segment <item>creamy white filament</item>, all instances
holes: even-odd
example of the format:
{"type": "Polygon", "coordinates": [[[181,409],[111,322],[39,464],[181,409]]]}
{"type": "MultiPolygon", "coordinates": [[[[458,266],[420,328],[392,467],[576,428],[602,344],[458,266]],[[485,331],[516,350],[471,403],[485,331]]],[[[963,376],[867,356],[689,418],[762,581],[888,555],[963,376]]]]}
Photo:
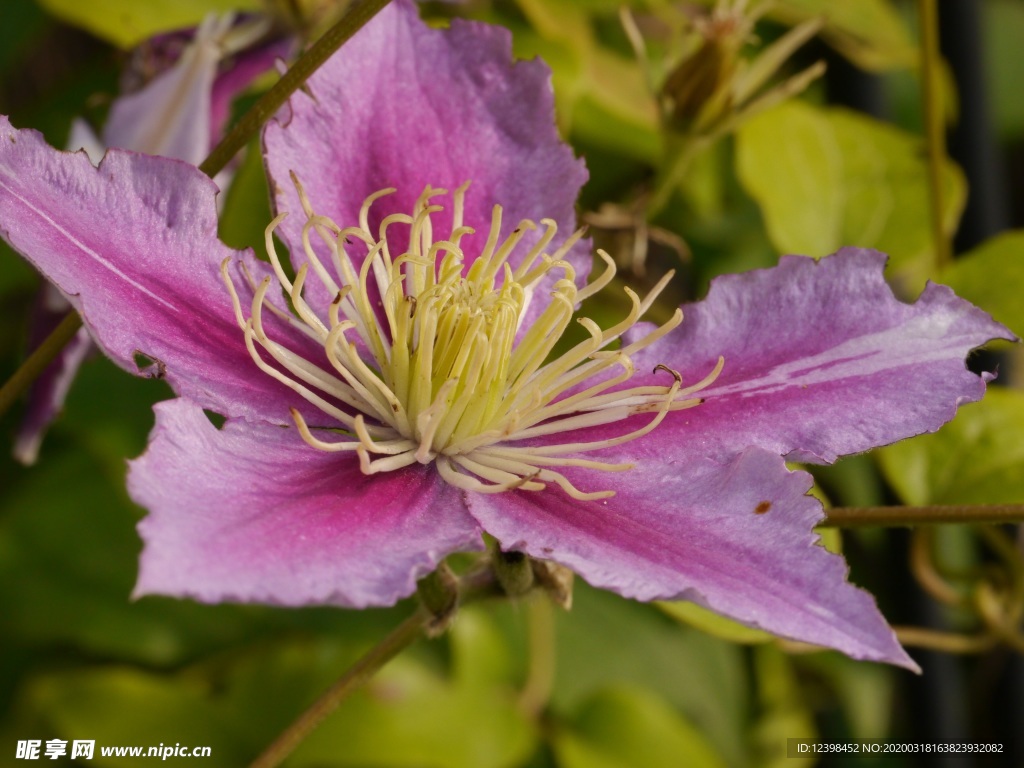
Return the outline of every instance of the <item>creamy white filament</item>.
{"type": "Polygon", "coordinates": [[[611,472],[629,470],[633,464],[599,462],[580,455],[640,438],[655,429],[668,413],[700,404],[692,395],[712,383],[723,367],[723,360],[701,381],[684,388],[679,374],[659,365],[672,379],[671,385],[622,387],[635,373],[631,357],[682,323],[682,311],[632,344],[608,349],[639,321],[672,276],[667,274],[644,300],[625,287],[632,306],[626,318],[608,330],[575,313],[581,301],[605,287],[616,273],[612,259],[599,250],[606,271],[584,288],[577,288],[573,267],[564,258],[582,235],[580,230],[548,254],[557,230],[554,220],[541,220],[542,232],[513,269],[509,259],[527,232],[538,227],[526,219],[501,241],[502,208],[495,206],[484,251],[468,266],[459,242],[474,230],[462,225],[466,184],[453,192],[453,226],[448,238],[435,241],[430,216],[443,209],[431,201],[447,192],[427,187],[410,213],[386,216],[375,236],[369,229],[369,211],[375,200],[395,190],[381,190],[364,201],[358,226],[341,228],[329,218],[315,214],[298,180],[294,179],[306,217],[302,246],[308,261],[289,279],[276,252],[271,234],[287,214],[278,215],[266,229],[266,246],[277,279],[291,303],[291,310],[275,305],[268,295],[272,279],[249,283],[254,296],[247,319],[225,262],[222,270],[248,350],[257,365],[343,425],[343,429],[313,431],[295,408],[290,412],[305,442],[321,451],[355,451],[365,474],[388,471],[417,463],[434,462],[445,481],[470,491],[492,493],[513,489],[542,490],[550,481],[577,499],[597,499],[615,495],[611,490],[580,492],[557,468],[578,467],[611,472]],[[265,309],[311,337],[325,349],[322,361],[311,362],[268,336],[262,320],[265,309]],[[649,422],[610,439],[586,440],[586,429],[649,412],[649,422]],[[308,278],[318,280],[334,298],[325,310],[315,311],[306,301],[302,290],[308,278]],[[551,354],[574,318],[589,337],[556,357],[551,354]],[[542,284],[551,299],[527,329],[522,328],[527,308],[542,284]],[[389,247],[388,230],[398,224],[408,232],[408,249],[396,257],[389,247]],[[324,243],[330,262],[322,261],[313,246],[313,236],[324,243]],[[352,247],[366,250],[358,270],[348,251],[352,247]]]}

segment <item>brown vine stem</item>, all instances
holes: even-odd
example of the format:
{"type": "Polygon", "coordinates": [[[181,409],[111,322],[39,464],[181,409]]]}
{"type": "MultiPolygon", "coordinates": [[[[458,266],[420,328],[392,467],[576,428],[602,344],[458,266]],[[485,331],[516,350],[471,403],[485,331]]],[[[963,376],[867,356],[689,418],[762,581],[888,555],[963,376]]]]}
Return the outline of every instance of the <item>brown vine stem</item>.
{"type": "Polygon", "coordinates": [[[929,199],[935,254],[935,271],[939,271],[949,264],[952,258],[950,244],[944,229],[944,212],[942,178],[942,164],[946,154],[945,144],[943,106],[938,93],[938,78],[940,67],[937,0],[919,0],[918,6],[920,19],[921,41],[921,79],[924,119],[926,133],[929,199]]]}
{"type": "Polygon", "coordinates": [[[967,635],[930,629],[924,627],[894,626],[893,628],[900,643],[904,645],[913,646],[947,653],[970,654],[983,652],[995,646],[998,642],[997,638],[990,635],[967,635]]]}
{"type": "MultiPolygon", "coordinates": [[[[418,609],[354,664],[312,705],[305,711],[251,764],[249,768],[276,768],[299,746],[306,737],[350,695],[357,690],[392,659],[422,636],[434,634],[432,629],[439,618],[421,604],[418,609]]],[[[481,568],[467,573],[459,578],[455,590],[459,597],[458,604],[462,605],[484,599],[503,596],[503,592],[491,568],[481,568]]],[[[429,592],[436,585],[428,585],[429,592]]]]}
{"type": "MultiPolygon", "coordinates": [[[[240,149],[246,145],[259,129],[312,74],[344,43],[390,2],[390,0],[364,0],[352,8],[305,53],[293,65],[243,116],[198,168],[211,178],[221,171],[240,149]]],[[[62,321],[56,330],[48,336],[0,389],[0,415],[4,414],[16,400],[56,357],[83,323],[77,312],[72,311],[62,321]]]]}
{"type": "Polygon", "coordinates": [[[404,621],[360,659],[290,726],[251,764],[250,768],[275,768],[283,762],[308,735],[352,693],[366,682],[389,661],[419,638],[432,617],[427,610],[419,610],[404,621]]]}
{"type": "Polygon", "coordinates": [[[930,526],[923,526],[913,530],[910,540],[910,551],[909,564],[911,572],[920,586],[936,600],[951,606],[956,606],[964,603],[966,595],[957,589],[948,579],[935,559],[935,529],[930,526]]]}
{"type": "Polygon", "coordinates": [[[391,0],[364,0],[352,8],[288,69],[281,79],[254,104],[213,150],[199,168],[211,178],[221,171],[240,149],[245,146],[266,120],[273,116],[295,91],[342,45],[388,4],[391,0]]]}
{"type": "Polygon", "coordinates": [[[869,507],[839,507],[827,510],[825,519],[819,526],[845,528],[868,527],[911,527],[919,525],[956,523],[981,524],[1024,523],[1024,504],[994,504],[990,505],[948,505],[869,507]]]}

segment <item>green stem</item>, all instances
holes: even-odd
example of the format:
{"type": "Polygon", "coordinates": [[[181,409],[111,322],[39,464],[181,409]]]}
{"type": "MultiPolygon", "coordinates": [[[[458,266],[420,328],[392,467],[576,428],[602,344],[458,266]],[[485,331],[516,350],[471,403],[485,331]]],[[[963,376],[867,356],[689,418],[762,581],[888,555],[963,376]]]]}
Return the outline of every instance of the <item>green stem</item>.
{"type": "Polygon", "coordinates": [[[669,128],[664,128],[667,141],[674,145],[666,165],[656,178],[652,194],[646,206],[646,219],[651,222],[664,208],[668,203],[674,190],[680,184],[694,159],[703,147],[703,141],[698,137],[673,137],[669,132],[669,128]]]}
{"type": "Polygon", "coordinates": [[[540,592],[535,592],[526,603],[527,614],[528,640],[529,655],[527,678],[519,697],[520,706],[532,717],[539,715],[547,705],[554,685],[556,657],[555,646],[554,606],[548,595],[540,592]]]}
{"type": "MultiPolygon", "coordinates": [[[[351,694],[364,684],[388,662],[424,634],[428,634],[437,617],[422,604],[417,611],[396,628],[345,672],[342,677],[302,714],[251,764],[250,768],[275,768],[289,756],[315,728],[351,694]]],[[[468,572],[459,578],[455,590],[459,596],[459,605],[503,595],[492,570],[487,567],[468,572]]]]}
{"type": "Polygon", "coordinates": [[[921,80],[928,163],[929,199],[935,255],[936,273],[951,262],[951,248],[943,227],[944,212],[942,180],[942,165],[946,155],[945,140],[945,128],[942,103],[939,97],[937,80],[940,69],[940,61],[938,37],[938,20],[936,0],[919,0],[921,39],[921,80]]]}
{"type": "Polygon", "coordinates": [[[986,524],[1017,523],[1024,522],[1024,504],[995,504],[991,505],[949,505],[835,508],[827,510],[826,517],[820,526],[848,528],[880,526],[885,527],[911,527],[924,524],[944,524],[953,523],[986,524]]]}
{"type": "Polygon", "coordinates": [[[980,653],[993,647],[997,642],[997,638],[988,634],[976,635],[968,635],[931,629],[923,627],[895,626],[893,628],[898,639],[901,644],[947,653],[966,654],[980,653]]]}
{"type": "Polygon", "coordinates": [[[278,82],[257,101],[213,150],[199,168],[211,178],[221,171],[236,153],[249,142],[266,120],[273,116],[295,91],[342,45],[388,4],[389,0],[364,0],[352,8],[288,69],[278,82]]]}
{"type": "MultiPolygon", "coordinates": [[[[214,149],[198,168],[211,178],[221,171],[238,151],[247,144],[259,129],[312,74],[342,45],[388,4],[389,0],[364,0],[353,8],[318,40],[305,54],[300,57],[272,88],[263,95],[214,149]]],[[[19,368],[0,390],[0,415],[4,414],[18,397],[44,370],[70,340],[83,321],[73,310],[19,368]]]]}
{"type": "Polygon", "coordinates": [[[31,354],[0,389],[0,416],[4,413],[30,384],[43,373],[46,368],[74,336],[82,325],[82,320],[76,312],[71,311],[60,323],[57,327],[31,354]]]}
{"type": "Polygon", "coordinates": [[[389,661],[420,637],[424,628],[432,618],[428,610],[419,610],[404,621],[345,672],[319,699],[296,720],[251,764],[250,768],[274,768],[282,763],[308,735],[352,693],[364,684],[389,661]]]}

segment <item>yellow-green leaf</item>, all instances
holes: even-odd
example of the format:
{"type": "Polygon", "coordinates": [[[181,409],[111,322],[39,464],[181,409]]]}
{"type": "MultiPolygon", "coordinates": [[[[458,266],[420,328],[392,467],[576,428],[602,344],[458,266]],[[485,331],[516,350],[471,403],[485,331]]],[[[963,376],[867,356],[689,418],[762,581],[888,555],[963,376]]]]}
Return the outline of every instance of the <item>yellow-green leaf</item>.
{"type": "Polygon", "coordinates": [[[658,602],[657,604],[665,613],[684,623],[711,635],[732,642],[748,644],[769,642],[774,639],[772,635],[764,631],[748,627],[688,601],[658,602]]]}
{"type": "Polygon", "coordinates": [[[871,71],[882,71],[913,66],[917,58],[916,48],[898,11],[889,0],[777,0],[769,15],[792,25],[817,16],[825,17],[826,23],[821,34],[832,46],[858,66],[871,71]]]}
{"type": "Polygon", "coordinates": [[[754,667],[759,695],[759,716],[752,734],[756,755],[756,765],[760,768],[783,768],[792,762],[786,755],[786,742],[788,738],[815,738],[816,732],[813,715],[805,699],[790,657],[773,646],[762,646],[754,649],[754,667]]]}
{"type": "Polygon", "coordinates": [[[999,235],[959,258],[941,274],[939,281],[953,288],[958,295],[991,313],[994,318],[1006,325],[1019,335],[1024,332],[1024,248],[1024,229],[999,235]]]}
{"type": "Polygon", "coordinates": [[[210,12],[259,10],[262,6],[259,0],[143,0],[92,0],[85,2],[78,0],[38,0],[44,8],[63,22],[79,27],[122,48],[129,48],[158,33],[196,25],[210,12]]]}
{"type": "Polygon", "coordinates": [[[34,679],[27,690],[29,705],[38,711],[48,726],[48,733],[65,740],[95,740],[94,758],[87,764],[114,768],[127,764],[124,756],[102,756],[101,747],[130,746],[158,747],[162,745],[210,748],[212,762],[222,765],[242,765],[250,758],[243,730],[232,728],[229,719],[213,704],[201,685],[192,680],[162,676],[126,668],[101,668],[94,670],[55,674],[34,679]]]}
{"type": "MultiPolygon", "coordinates": [[[[741,181],[762,209],[769,237],[780,253],[799,253],[819,257],[848,245],[877,248],[892,256],[891,273],[909,284],[912,290],[933,273],[932,239],[928,201],[928,178],[922,138],[848,110],[819,108],[804,102],[788,102],[752,119],[738,131],[737,168],[741,181]]],[[[949,235],[954,231],[966,199],[966,184],[958,167],[949,160],[943,166],[944,229],[949,235]]]]}
{"type": "Polygon", "coordinates": [[[738,131],[737,168],[741,181],[761,206],[769,236],[780,252],[821,256],[835,251],[841,243],[843,212],[845,204],[843,160],[839,143],[825,112],[802,102],[787,102],[752,119],[738,131]]]}
{"type": "Polygon", "coordinates": [[[1024,442],[1020,437],[1024,432],[1024,392],[991,386],[982,401],[962,407],[955,420],[935,433],[921,436],[881,449],[877,454],[886,477],[905,503],[913,505],[938,504],[1024,503],[1024,442]]]}
{"type": "Polygon", "coordinates": [[[698,729],[658,697],[643,689],[624,686],[615,686],[602,690],[587,700],[572,719],[570,726],[556,731],[553,738],[555,752],[561,768],[676,768],[681,765],[697,768],[724,768],[725,764],[698,729]]]}

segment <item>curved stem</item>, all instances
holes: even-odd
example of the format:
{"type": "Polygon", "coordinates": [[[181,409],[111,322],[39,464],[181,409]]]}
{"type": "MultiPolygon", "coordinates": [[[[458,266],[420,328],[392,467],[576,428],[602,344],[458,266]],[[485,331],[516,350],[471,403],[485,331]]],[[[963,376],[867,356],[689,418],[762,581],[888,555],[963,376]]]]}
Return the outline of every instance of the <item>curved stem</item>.
{"type": "Polygon", "coordinates": [[[1011,626],[1018,626],[1024,614],[1024,564],[1021,559],[1021,553],[1016,542],[1002,530],[995,526],[980,526],[978,532],[988,545],[998,556],[1005,566],[1005,575],[1008,582],[1008,593],[1004,599],[1007,606],[1006,623],[1011,626]]]}
{"type": "Polygon", "coordinates": [[[951,606],[959,606],[965,604],[965,597],[947,579],[934,560],[935,538],[933,528],[921,528],[914,531],[911,536],[910,559],[909,563],[912,572],[919,585],[936,600],[951,606]]]}
{"type": "Polygon", "coordinates": [[[199,168],[211,178],[221,171],[236,153],[249,142],[265,121],[275,114],[288,99],[335,51],[387,5],[390,0],[364,0],[352,8],[288,69],[281,79],[256,102],[212,151],[199,168]]]}
{"type": "Polygon", "coordinates": [[[904,645],[919,647],[942,652],[964,654],[979,653],[994,647],[997,641],[995,637],[988,635],[965,635],[957,633],[934,630],[922,627],[894,626],[893,628],[900,643],[904,645]]]}
{"type": "Polygon", "coordinates": [[[666,140],[674,144],[673,150],[662,169],[657,176],[654,183],[654,188],[646,206],[646,221],[652,221],[667,205],[673,192],[681,182],[694,159],[703,147],[705,142],[698,137],[677,138],[674,142],[665,128],[666,140]]]}
{"type": "Polygon", "coordinates": [[[942,179],[942,164],[946,154],[942,104],[938,92],[938,77],[940,64],[938,36],[938,17],[936,0],[919,0],[921,39],[921,78],[927,150],[929,198],[935,255],[936,273],[951,262],[950,244],[945,234],[943,225],[944,213],[942,179]]]}
{"type": "Polygon", "coordinates": [[[1024,637],[1012,616],[1014,606],[1006,604],[990,585],[983,582],[977,587],[973,596],[974,600],[974,607],[986,626],[992,634],[1019,653],[1024,653],[1024,637]]]}
{"type": "Polygon", "coordinates": [[[22,392],[26,390],[30,384],[44,372],[47,367],[76,334],[82,325],[81,317],[73,311],[66,315],[57,327],[29,356],[8,380],[0,388],[0,415],[6,412],[22,392]]]}
{"type": "Polygon", "coordinates": [[[432,617],[427,610],[419,610],[398,626],[377,645],[361,658],[288,728],[251,764],[250,768],[274,768],[281,764],[309,734],[351,694],[367,681],[389,661],[419,638],[432,617]]]}
{"type": "Polygon", "coordinates": [[[1024,522],[1024,504],[996,504],[992,505],[942,505],[874,507],[838,507],[826,511],[826,518],[819,526],[848,528],[863,527],[912,527],[918,525],[956,523],[983,524],[1017,523],[1024,522]]]}

